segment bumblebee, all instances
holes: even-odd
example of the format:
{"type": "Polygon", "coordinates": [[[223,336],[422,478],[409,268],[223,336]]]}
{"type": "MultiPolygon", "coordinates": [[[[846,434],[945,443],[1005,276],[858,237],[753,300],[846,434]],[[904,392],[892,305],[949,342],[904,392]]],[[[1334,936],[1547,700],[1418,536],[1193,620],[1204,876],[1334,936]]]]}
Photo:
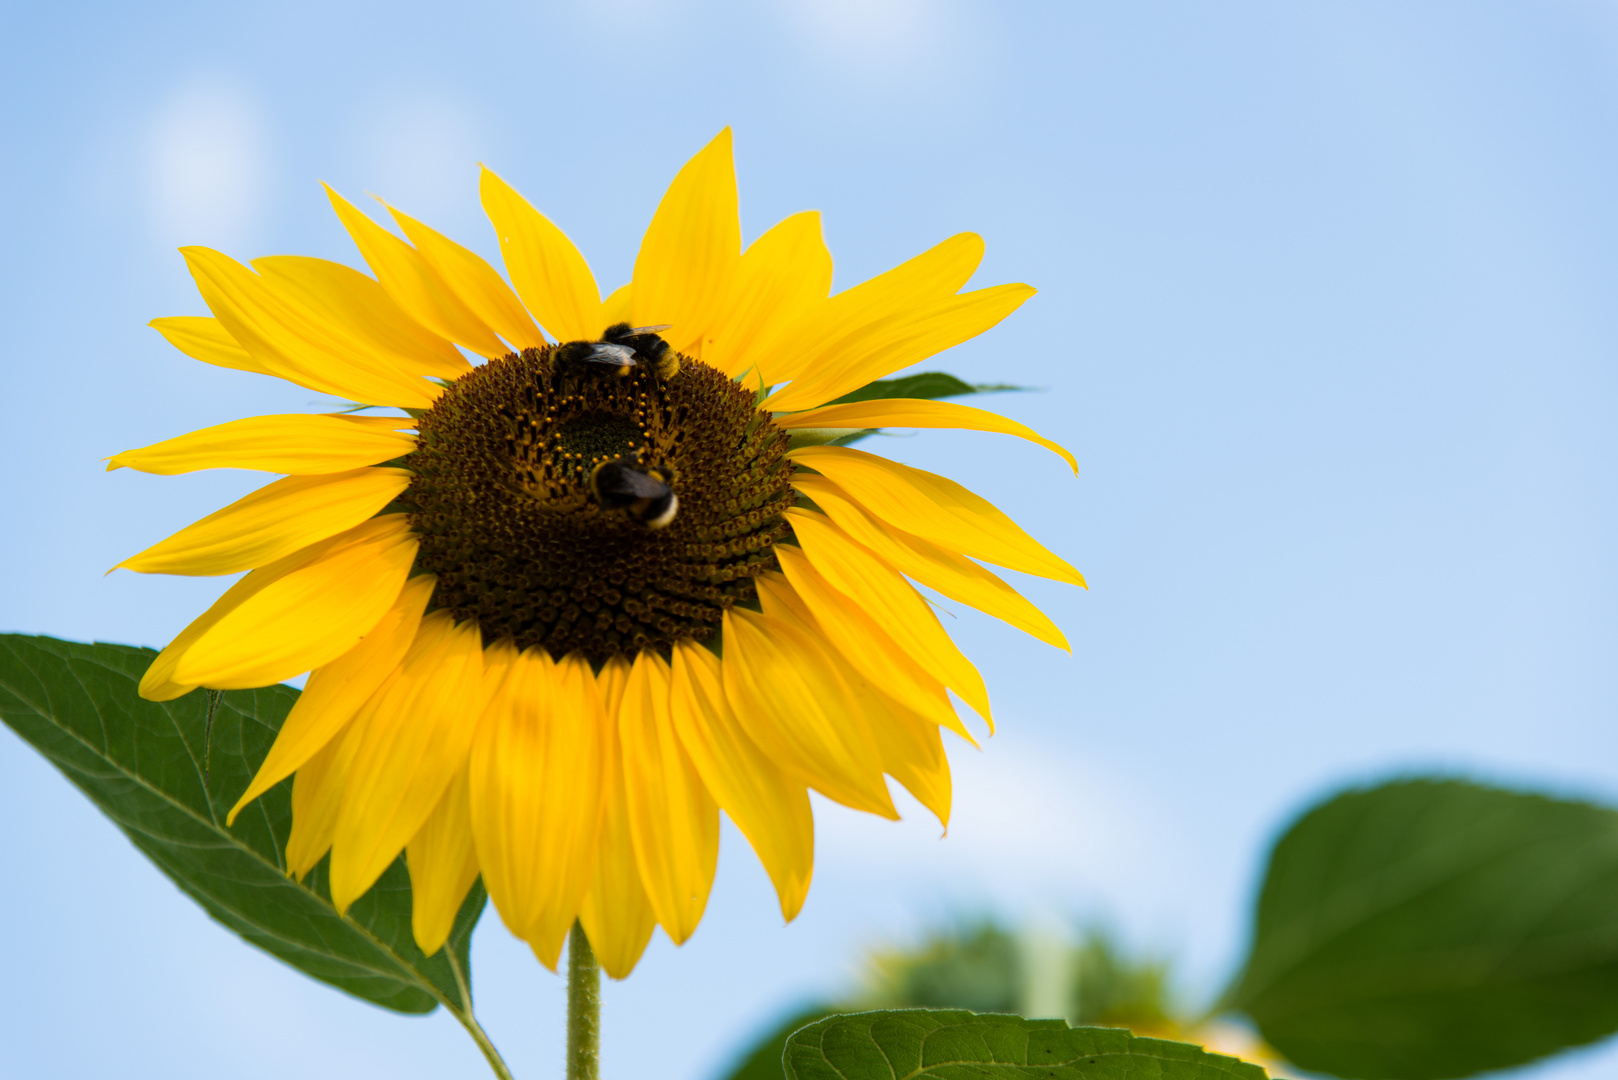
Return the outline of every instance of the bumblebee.
{"type": "Polygon", "coordinates": [[[671,324],[631,328],[628,323],[617,323],[607,329],[598,341],[573,341],[557,345],[553,354],[557,367],[592,365],[597,372],[616,368],[616,374],[625,375],[633,367],[647,365],[661,378],[669,378],[678,372],[679,362],[676,354],[657,332],[671,328],[671,324]]]}
{"type": "Polygon", "coordinates": [[[650,530],[659,530],[669,525],[677,515],[679,499],[668,483],[672,478],[665,470],[654,468],[648,469],[622,461],[607,461],[595,466],[590,475],[590,488],[598,504],[605,510],[626,510],[630,516],[640,521],[650,530]]]}

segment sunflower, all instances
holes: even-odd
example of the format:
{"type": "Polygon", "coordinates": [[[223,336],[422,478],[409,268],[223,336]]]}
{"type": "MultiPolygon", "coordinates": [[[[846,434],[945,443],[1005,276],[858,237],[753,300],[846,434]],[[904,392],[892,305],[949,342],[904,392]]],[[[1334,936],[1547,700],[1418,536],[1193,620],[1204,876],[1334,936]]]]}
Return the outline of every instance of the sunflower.
{"type": "Polygon", "coordinates": [[[952,787],[939,729],[970,739],[949,692],[993,724],[986,690],[913,581],[1067,649],[1054,623],[981,562],[1081,585],[1082,577],[985,500],[943,477],[837,443],[879,427],[963,428],[1016,435],[1073,457],[1020,424],[977,408],[854,392],[995,325],[1034,292],[1021,283],[961,292],[982,258],[982,239],[964,233],[863,284],[829,296],[833,267],[813,211],[786,218],[742,251],[728,128],[683,167],[655,212],[627,284],[603,300],[587,263],[567,237],[492,171],[479,183],[511,283],[474,253],[390,206],[403,241],[327,188],[332,205],[375,277],[327,260],[281,255],[243,265],[205,247],[181,250],[213,317],[158,318],[152,325],[185,354],[405,415],[291,414],[240,419],[112,457],[108,465],[167,475],[220,467],[285,475],[118,565],[138,572],[243,576],[155,658],[139,689],[148,700],[273,684],[308,671],[307,685],[231,818],[270,787],[295,774],[288,869],[301,878],[328,854],[332,903],[344,912],[403,851],[412,881],[414,936],[429,954],[443,946],[461,902],[479,874],[504,922],[552,970],[576,920],[611,976],[628,975],[658,924],[681,944],[701,920],[716,865],[721,809],[753,845],[790,921],[804,904],[814,860],[810,792],[893,820],[890,776],[947,825],[952,787]]]}

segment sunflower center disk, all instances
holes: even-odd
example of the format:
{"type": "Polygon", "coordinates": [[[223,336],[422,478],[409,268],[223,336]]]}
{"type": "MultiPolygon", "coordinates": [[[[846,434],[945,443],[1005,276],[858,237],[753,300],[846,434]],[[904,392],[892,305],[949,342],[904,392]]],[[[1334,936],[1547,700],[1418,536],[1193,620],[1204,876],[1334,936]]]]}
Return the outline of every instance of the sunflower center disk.
{"type": "Polygon", "coordinates": [[[716,632],[725,608],[754,598],[753,576],[776,565],[772,546],[787,531],[782,514],[793,502],[786,434],[755,408],[755,395],[698,361],[682,357],[678,373],[666,378],[645,367],[603,372],[553,364],[553,349],[529,350],[490,361],[457,380],[419,420],[420,444],[405,462],[415,475],[403,499],[421,543],[416,568],[439,576],[432,605],[479,624],[486,643],[509,638],[520,648],[541,644],[556,658],[578,649],[595,662],[652,647],[663,653],[682,638],[706,639],[716,632]],[[678,513],[666,528],[652,529],[629,509],[603,508],[592,491],[591,471],[612,460],[664,477],[678,498],[678,513]]]}

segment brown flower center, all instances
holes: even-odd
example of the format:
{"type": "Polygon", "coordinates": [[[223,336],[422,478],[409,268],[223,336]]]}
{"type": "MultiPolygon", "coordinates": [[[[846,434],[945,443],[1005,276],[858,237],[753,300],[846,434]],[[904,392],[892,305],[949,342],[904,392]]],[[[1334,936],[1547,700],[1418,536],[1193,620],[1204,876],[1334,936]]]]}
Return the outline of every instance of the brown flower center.
{"type": "Polygon", "coordinates": [[[647,365],[615,370],[595,364],[555,364],[549,347],[492,360],[458,379],[419,420],[420,445],[404,462],[416,474],[402,499],[421,542],[416,569],[438,575],[432,606],[478,622],[486,643],[509,638],[519,647],[542,645],[557,658],[578,649],[595,662],[652,647],[663,653],[682,638],[707,639],[716,632],[724,609],[754,599],[753,576],[776,565],[772,546],[788,531],[781,514],[793,503],[786,433],[756,408],[754,394],[699,361],[681,356],[678,372],[666,377],[647,365]],[[609,461],[646,474],[678,497],[673,519],[660,528],[623,500],[608,498],[591,485],[592,473],[609,461]]]}

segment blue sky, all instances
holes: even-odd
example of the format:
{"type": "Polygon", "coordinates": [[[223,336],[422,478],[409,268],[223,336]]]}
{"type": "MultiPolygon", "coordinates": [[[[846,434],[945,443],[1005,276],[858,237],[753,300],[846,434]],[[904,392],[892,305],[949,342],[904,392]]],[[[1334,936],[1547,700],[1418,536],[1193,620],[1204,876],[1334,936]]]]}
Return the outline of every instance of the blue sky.
{"type": "MultiPolygon", "coordinates": [[[[735,127],[745,237],[805,207],[822,209],[842,288],[967,228],[988,240],[978,284],[1028,280],[1042,292],[999,329],[928,364],[971,379],[1041,386],[993,405],[1074,449],[1080,478],[1040,449],[988,434],[922,433],[872,446],[988,494],[1088,575],[1090,592],[1025,582],[1071,636],[1071,658],[963,610],[951,625],[994,693],[1001,732],[979,752],[956,744],[957,812],[946,840],[912,802],[899,826],[821,806],[816,882],[803,916],[785,929],[753,856],[728,832],[706,922],[682,950],[659,938],[633,978],[606,991],[606,1074],[707,1077],[744,1035],[801,999],[849,985],[861,949],[963,910],[1107,917],[1134,942],[1177,956],[1192,992],[1211,993],[1240,954],[1247,903],[1264,848],[1285,817],[1335,785],[1414,769],[1439,768],[1618,800],[1614,476],[1618,446],[1618,8],[1603,3],[976,3],[969,0],[599,0],[593,3],[8,3],[0,4],[0,309],[5,329],[0,629],[160,645],[219,592],[220,582],[102,574],[108,566],[255,486],[254,476],[104,474],[102,456],[242,415],[320,407],[311,392],[190,362],[143,325],[153,316],[204,313],[175,247],[205,243],[239,258],[292,251],[358,262],[317,181],[356,197],[370,190],[489,255],[494,239],[476,201],[476,163],[490,164],[575,237],[608,287],[627,280],[641,229],[677,167],[726,123],[735,127]]],[[[450,1019],[401,1020],[305,980],[211,924],[31,749],[0,732],[1,917],[14,935],[0,997],[0,1076],[476,1076],[477,1054],[450,1019]]],[[[489,917],[474,943],[481,1014],[520,1077],[560,1069],[562,987],[489,917]]],[[[1552,1061],[1534,1077],[1583,1080],[1618,1070],[1618,1048],[1552,1061]]]]}

